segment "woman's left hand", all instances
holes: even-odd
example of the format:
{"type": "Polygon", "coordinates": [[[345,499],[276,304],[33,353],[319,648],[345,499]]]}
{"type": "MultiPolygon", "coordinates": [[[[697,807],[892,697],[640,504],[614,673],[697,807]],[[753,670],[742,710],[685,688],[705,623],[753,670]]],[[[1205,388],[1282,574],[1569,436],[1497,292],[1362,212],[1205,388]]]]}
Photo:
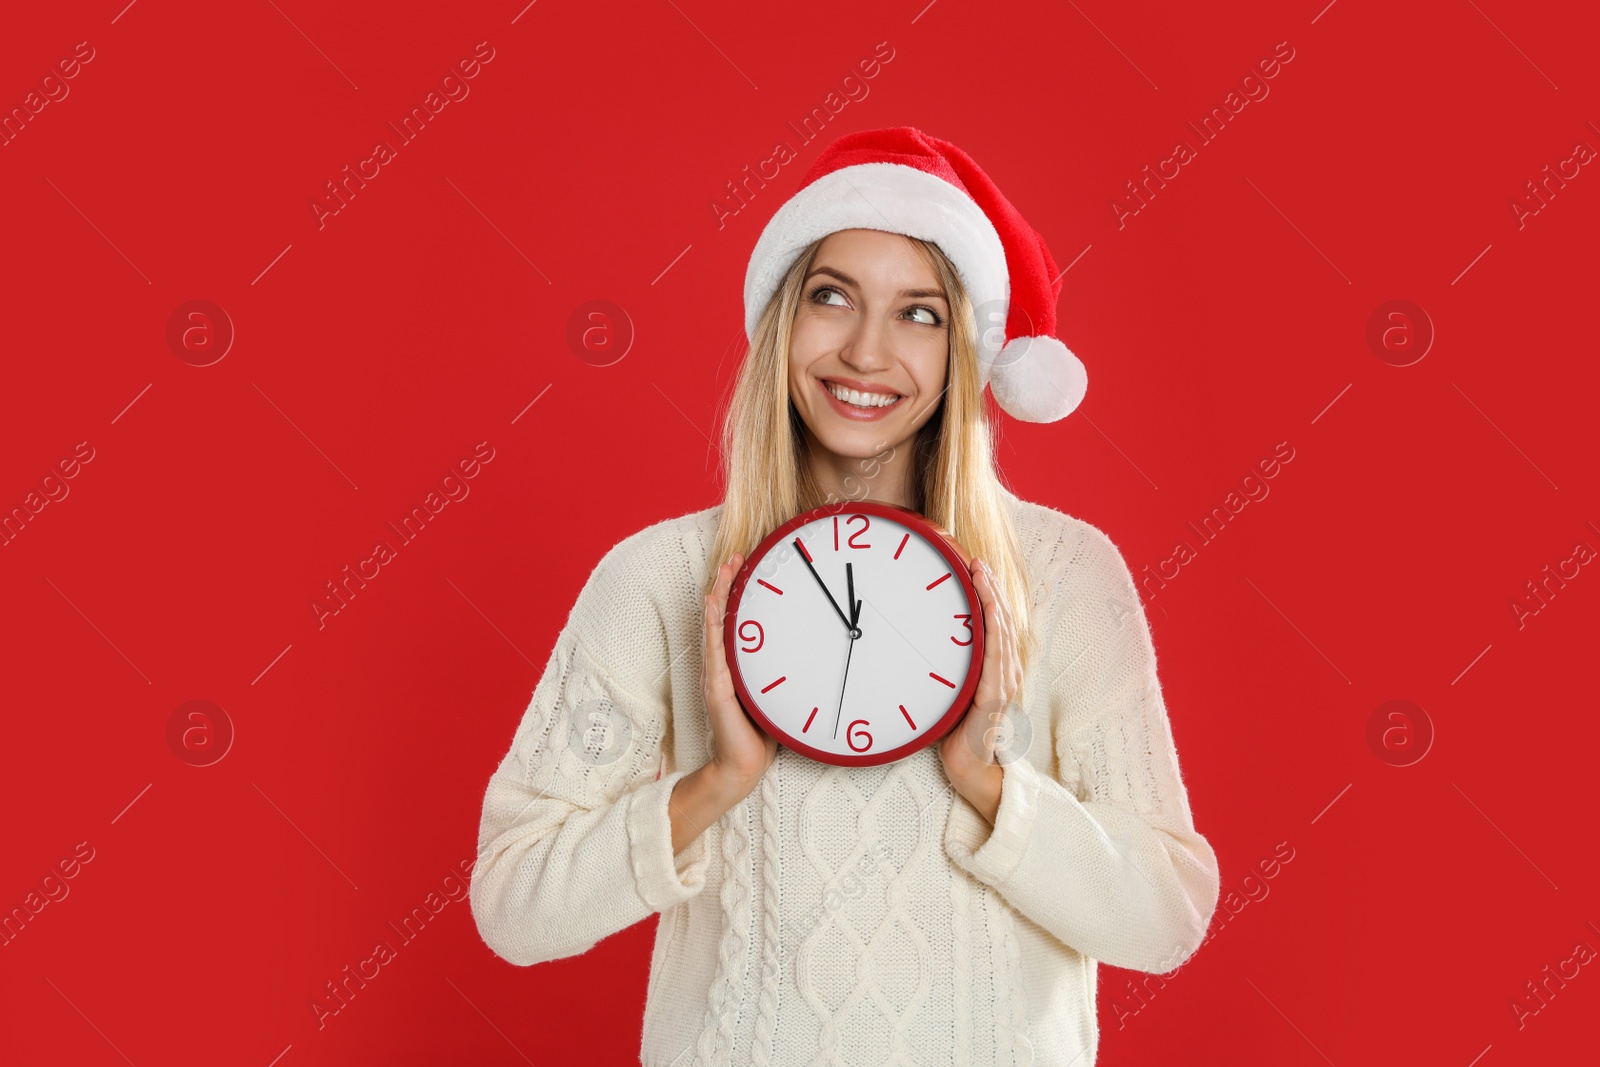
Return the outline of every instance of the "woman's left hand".
{"type": "Polygon", "coordinates": [[[952,731],[939,742],[938,751],[947,775],[955,788],[992,824],[998,807],[1003,769],[995,757],[996,741],[1006,734],[1006,715],[1016,713],[1011,704],[1021,690],[1023,680],[1014,621],[1010,607],[1000,592],[998,580],[981,560],[970,557],[957,545],[957,550],[969,567],[983,612],[984,653],[979,682],[970,707],[952,731]]]}

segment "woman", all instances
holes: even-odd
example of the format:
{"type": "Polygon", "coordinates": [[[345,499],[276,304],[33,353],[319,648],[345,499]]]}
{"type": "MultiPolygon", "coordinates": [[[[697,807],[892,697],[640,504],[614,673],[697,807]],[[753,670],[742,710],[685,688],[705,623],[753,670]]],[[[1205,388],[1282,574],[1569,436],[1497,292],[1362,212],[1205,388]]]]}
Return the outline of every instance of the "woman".
{"type": "Polygon", "coordinates": [[[493,951],[519,966],[574,955],[656,911],[662,913],[651,961],[640,1060],[649,1067],[695,1064],[1092,1064],[1097,1050],[1096,963],[1164,973],[1198,948],[1219,896],[1216,855],[1194,827],[1158,682],[1152,638],[1128,568],[1111,540],[1091,524],[1010,494],[996,477],[984,385],[1011,415],[1050,422],[1075,408],[1085,389],[1081,365],[1053,335],[1058,276],[1044,243],[961,150],[909,127],[847,135],[829,147],[761,235],[746,278],[748,351],[723,428],[726,492],[720,505],[655,524],[610,549],[586,582],[485,800],[470,902],[481,934],[493,951]],[[781,522],[813,506],[868,498],[915,508],[945,530],[970,569],[984,609],[985,651],[974,705],[943,740],[891,765],[830,767],[780,747],[749,719],[735,696],[721,642],[729,588],[745,554],[781,522]]]}

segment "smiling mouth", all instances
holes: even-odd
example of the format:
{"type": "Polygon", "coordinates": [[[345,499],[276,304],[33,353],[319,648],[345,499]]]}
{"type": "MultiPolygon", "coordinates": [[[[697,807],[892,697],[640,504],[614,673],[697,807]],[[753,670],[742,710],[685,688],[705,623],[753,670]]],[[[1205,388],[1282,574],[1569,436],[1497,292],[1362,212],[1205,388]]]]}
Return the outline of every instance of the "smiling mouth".
{"type": "Polygon", "coordinates": [[[826,379],[820,379],[824,388],[840,401],[850,406],[864,410],[876,410],[891,406],[905,398],[898,393],[867,392],[845,387],[826,379]]]}

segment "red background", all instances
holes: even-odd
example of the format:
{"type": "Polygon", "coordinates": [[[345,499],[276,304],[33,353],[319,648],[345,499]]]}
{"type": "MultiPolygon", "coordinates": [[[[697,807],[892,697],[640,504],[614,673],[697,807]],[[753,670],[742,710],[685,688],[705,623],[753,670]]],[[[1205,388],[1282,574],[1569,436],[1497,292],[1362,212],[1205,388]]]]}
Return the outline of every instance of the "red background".
{"type": "Polygon", "coordinates": [[[1511,1000],[1583,942],[1600,950],[1600,867],[1593,848],[1594,648],[1600,580],[1587,565],[1520,625],[1511,605],[1527,583],[1600,538],[1593,439],[1595,242],[1600,180],[1585,167],[1521,224],[1510,204],[1582,142],[1600,146],[1593,19],[1569,3],[1065,5],[941,2],[777,7],[698,0],[627,4],[110,3],[8,10],[0,44],[0,104],[9,112],[83,40],[95,56],[0,152],[7,213],[0,505],[9,514],[84,440],[94,457],[0,552],[5,720],[0,908],[18,907],[81,841],[95,853],[0,954],[0,1030],[8,1062],[338,1064],[635,1062],[653,919],[609,939],[585,957],[518,970],[486,950],[464,900],[451,903],[320,1031],[310,1002],[474,852],[479,807],[578,588],[606,548],[649,523],[716,502],[715,421],[741,352],[743,266],[761,228],[827,139],[850,130],[910,123],[960,144],[987,169],[1066,265],[1060,334],[1090,368],[1087,401],[1056,425],[1003,424],[1003,468],[1016,491],[1102,526],[1141,575],[1282,441],[1295,458],[1146,605],[1196,822],[1219,852],[1225,893],[1284,841],[1295,857],[1134,1015],[1114,1011],[1131,972],[1101,971],[1102,1064],[1547,1064],[1592,1056],[1600,977],[1590,963],[1519,1027],[1511,1000]],[[469,89],[321,228],[309,204],[482,40],[495,50],[469,89]],[[456,501],[320,629],[310,604],[484,440],[495,452],[456,501]],[[1295,58],[1141,210],[1120,222],[1111,204],[1285,40],[1295,58]],[[1391,698],[1420,704],[1437,734],[1421,762],[1396,768],[1367,743],[1368,717],[1391,698]],[[1419,363],[1391,366],[1365,340],[1374,309],[1398,298],[1421,306],[1438,335],[1419,363]],[[220,305],[237,333],[223,360],[197,368],[167,344],[168,318],[196,298],[220,305]],[[621,306],[637,334],[624,359],[597,368],[568,346],[571,313],[596,298],[621,306]],[[237,734],[219,763],[186,765],[166,737],[175,708],[215,701],[237,734]],[[789,129],[882,41],[894,57],[809,145],[789,129]],[[798,157],[719,230],[712,200],[783,138],[798,157]]]}

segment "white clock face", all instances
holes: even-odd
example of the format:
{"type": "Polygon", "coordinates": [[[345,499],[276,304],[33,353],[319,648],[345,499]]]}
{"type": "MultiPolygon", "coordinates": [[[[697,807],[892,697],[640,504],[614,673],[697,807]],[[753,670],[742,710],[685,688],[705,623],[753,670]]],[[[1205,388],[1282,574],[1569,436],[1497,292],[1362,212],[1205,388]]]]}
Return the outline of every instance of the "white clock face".
{"type": "Polygon", "coordinates": [[[953,550],[914,513],[868,502],[810,511],[751,556],[736,580],[725,630],[730,666],[744,706],[783,744],[826,762],[850,765],[878,764],[905,757],[942,736],[969,706],[981,660],[982,611],[965,570],[953,550]]]}

